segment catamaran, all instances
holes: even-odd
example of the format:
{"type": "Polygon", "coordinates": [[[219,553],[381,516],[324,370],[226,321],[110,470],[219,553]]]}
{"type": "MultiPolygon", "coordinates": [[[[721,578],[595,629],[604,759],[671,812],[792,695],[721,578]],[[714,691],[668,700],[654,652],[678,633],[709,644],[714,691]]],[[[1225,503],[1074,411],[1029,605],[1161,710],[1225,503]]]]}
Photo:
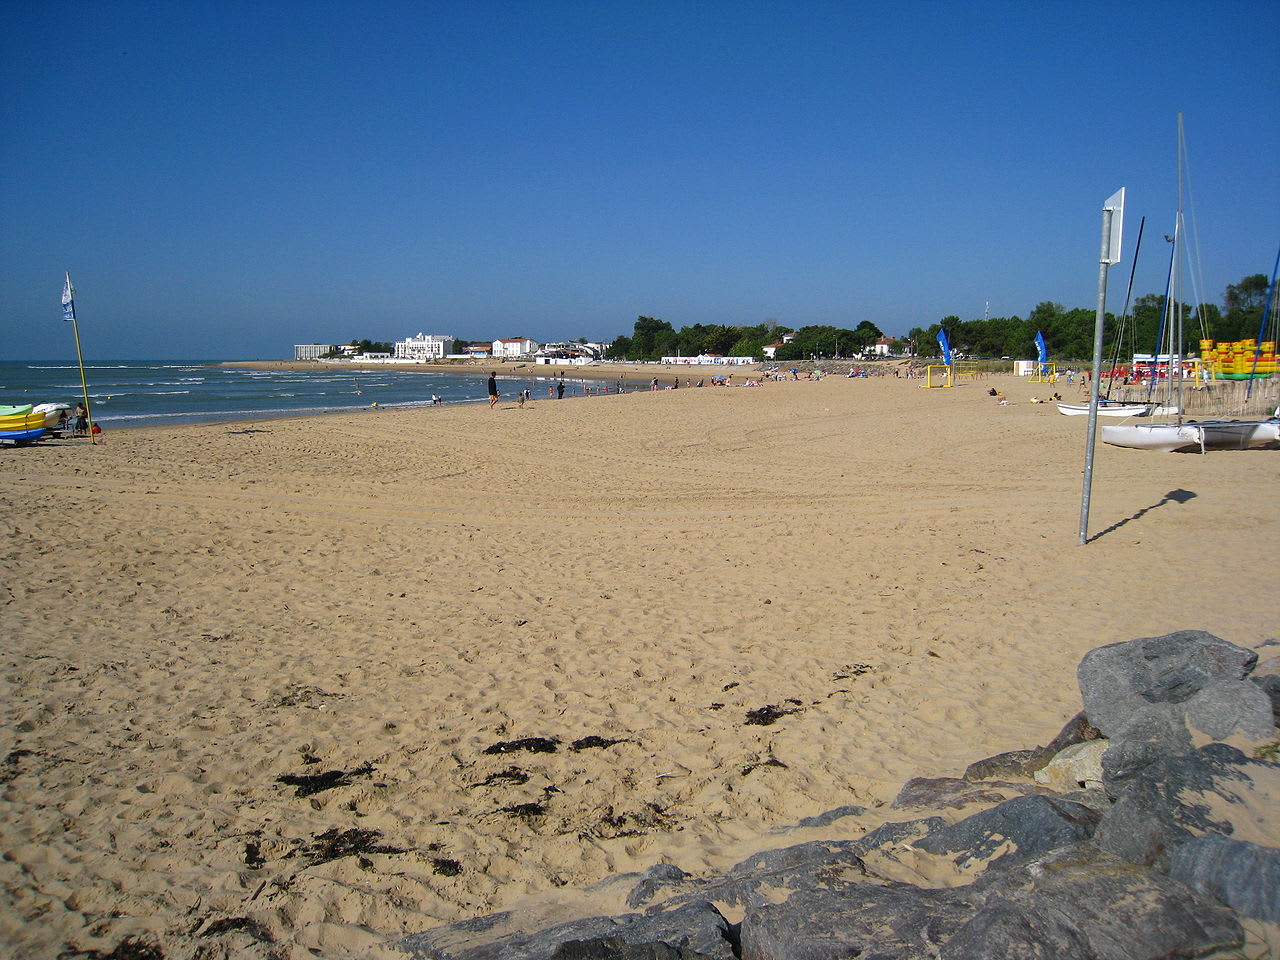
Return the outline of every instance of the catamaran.
{"type": "MultiPolygon", "coordinates": [[[[1097,410],[1098,416],[1113,417],[1144,417],[1151,413],[1155,405],[1151,403],[1100,399],[1097,410]]],[[[1071,416],[1088,415],[1090,409],[1089,404],[1074,404],[1063,402],[1058,402],[1057,407],[1061,414],[1071,416]]]]}

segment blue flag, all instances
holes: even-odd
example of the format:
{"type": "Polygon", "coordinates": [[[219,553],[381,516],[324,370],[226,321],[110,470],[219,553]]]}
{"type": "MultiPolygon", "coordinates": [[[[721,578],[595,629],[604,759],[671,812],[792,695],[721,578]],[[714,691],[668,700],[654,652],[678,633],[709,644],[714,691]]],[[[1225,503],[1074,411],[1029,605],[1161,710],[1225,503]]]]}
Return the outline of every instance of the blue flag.
{"type": "Polygon", "coordinates": [[[950,366],[952,362],[951,354],[951,350],[948,338],[944,329],[940,329],[938,336],[938,341],[941,348],[944,361],[946,365],[950,366]]]}
{"type": "Polygon", "coordinates": [[[69,277],[69,272],[67,272],[62,295],[62,303],[64,310],[64,321],[75,320],[74,303],[74,289],[69,277]]]}
{"type": "Polygon", "coordinates": [[[1035,338],[1035,342],[1038,353],[1039,372],[1043,374],[1047,371],[1047,348],[1042,331],[1037,331],[1035,338]]]}

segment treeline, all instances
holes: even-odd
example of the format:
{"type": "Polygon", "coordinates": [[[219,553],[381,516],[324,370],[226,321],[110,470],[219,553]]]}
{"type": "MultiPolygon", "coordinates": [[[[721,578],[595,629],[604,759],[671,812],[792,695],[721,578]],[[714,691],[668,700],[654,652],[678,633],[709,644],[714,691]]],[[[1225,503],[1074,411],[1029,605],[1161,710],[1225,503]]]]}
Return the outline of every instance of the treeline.
{"type": "Polygon", "coordinates": [[[718,355],[764,357],[764,346],[779,342],[784,334],[795,334],[793,341],[780,347],[775,355],[777,360],[801,360],[815,355],[824,357],[849,356],[863,352],[884,335],[871,321],[862,321],[852,330],[826,326],[808,326],[796,330],[770,321],[754,326],[694,325],[675,330],[669,322],[642,315],[636,319],[632,336],[620,336],[613,341],[606,353],[608,359],[645,361],[670,356],[718,355]]]}
{"type": "MultiPolygon", "coordinates": [[[[711,354],[763,357],[763,346],[781,341],[784,334],[795,334],[791,342],[777,349],[776,358],[781,361],[855,356],[868,350],[884,334],[870,321],[862,321],[853,329],[824,326],[807,326],[795,329],[770,321],[754,326],[693,325],[676,330],[665,320],[642,316],[636,319],[632,336],[618,336],[605,355],[610,359],[657,360],[664,356],[711,354]]],[[[1026,319],[1016,316],[964,320],[951,315],[925,328],[915,327],[897,341],[894,353],[938,355],[938,331],[945,329],[953,351],[972,357],[1034,358],[1036,333],[1042,331],[1051,359],[1084,359],[1092,356],[1096,310],[1088,308],[1069,309],[1049,301],[1038,304],[1026,319]]],[[[1202,331],[1218,342],[1256,337],[1263,314],[1269,283],[1265,274],[1255,274],[1227,287],[1221,304],[1183,305],[1183,354],[1197,354],[1202,331]]],[[[1155,352],[1164,313],[1164,296],[1150,293],[1134,301],[1122,332],[1119,317],[1108,312],[1104,325],[1104,354],[1111,355],[1121,337],[1120,355],[1155,352]]]]}
{"type": "MultiPolygon", "coordinates": [[[[373,341],[369,339],[353,339],[348,345],[354,348],[358,354],[394,353],[393,344],[388,342],[373,341]]],[[[343,351],[336,348],[323,356],[327,357],[335,357],[343,355],[343,351]]]]}
{"type": "MultiPolygon", "coordinates": [[[[1096,310],[1081,308],[1068,310],[1060,304],[1045,301],[1037,305],[1025,320],[1016,316],[963,321],[953,315],[927,328],[913,328],[906,339],[918,343],[920,352],[935,353],[938,331],[945,328],[953,350],[969,356],[1030,358],[1035,356],[1034,338],[1038,330],[1043,333],[1051,359],[1082,359],[1092,357],[1096,310]]],[[[1202,334],[1216,341],[1232,341],[1256,337],[1263,314],[1269,282],[1264,274],[1255,274],[1227,287],[1221,308],[1214,304],[1182,305],[1183,323],[1181,353],[1198,356],[1202,334]]],[[[1139,298],[1132,304],[1122,332],[1119,318],[1108,312],[1104,322],[1104,356],[1114,354],[1120,337],[1119,352],[1122,356],[1156,351],[1165,352],[1169,330],[1162,330],[1165,301],[1163,294],[1149,294],[1139,298]]]]}

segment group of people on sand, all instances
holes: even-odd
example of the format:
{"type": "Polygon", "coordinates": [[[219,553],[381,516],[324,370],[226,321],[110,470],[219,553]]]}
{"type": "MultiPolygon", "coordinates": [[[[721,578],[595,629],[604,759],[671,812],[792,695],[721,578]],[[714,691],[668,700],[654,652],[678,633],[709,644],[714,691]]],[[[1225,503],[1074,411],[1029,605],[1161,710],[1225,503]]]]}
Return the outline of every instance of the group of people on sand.
{"type": "MultiPolygon", "coordinates": [[[[494,408],[499,401],[500,396],[496,380],[496,372],[490,371],[487,383],[487,389],[490,409],[494,408]]],[[[548,387],[548,398],[563,399],[566,387],[562,378],[557,384],[548,387]]],[[[522,409],[531,398],[531,391],[523,387],[517,394],[517,405],[522,409]]]]}
{"type": "Polygon", "coordinates": [[[92,437],[96,440],[103,433],[100,425],[96,423],[90,424],[88,410],[84,404],[77,404],[71,413],[64,409],[60,414],[56,426],[51,430],[55,434],[64,436],[68,433],[74,437],[92,437]]]}
{"type": "MultiPolygon", "coordinates": [[[[759,377],[748,377],[735,383],[734,374],[714,375],[708,379],[700,378],[696,383],[686,376],[683,383],[678,375],[668,385],[655,376],[650,379],[649,386],[650,391],[672,390],[693,388],[734,386],[761,387],[764,380],[820,380],[829,374],[827,370],[813,370],[802,376],[795,367],[787,374],[774,370],[767,370],[759,377]]],[[[501,397],[496,380],[496,371],[491,371],[488,377],[487,390],[490,409],[496,407],[501,397]]],[[[548,399],[563,399],[566,388],[565,382],[561,379],[553,385],[548,386],[548,399]]],[[[606,385],[582,386],[584,395],[608,394],[611,388],[606,385]]],[[[531,390],[523,389],[516,393],[517,405],[522,408],[531,397],[531,390]]],[[[617,393],[624,393],[624,378],[620,376],[617,383],[617,393]]]]}

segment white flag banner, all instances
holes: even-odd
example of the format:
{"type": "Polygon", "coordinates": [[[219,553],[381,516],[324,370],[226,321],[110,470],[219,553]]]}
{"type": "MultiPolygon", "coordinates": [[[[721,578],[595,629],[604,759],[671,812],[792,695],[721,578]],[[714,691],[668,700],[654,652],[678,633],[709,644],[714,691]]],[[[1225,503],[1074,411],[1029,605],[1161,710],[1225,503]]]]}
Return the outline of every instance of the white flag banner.
{"type": "Polygon", "coordinates": [[[75,315],[74,312],[74,298],[75,292],[69,276],[69,272],[67,272],[62,295],[62,303],[64,310],[64,320],[73,320],[75,315]]]}

